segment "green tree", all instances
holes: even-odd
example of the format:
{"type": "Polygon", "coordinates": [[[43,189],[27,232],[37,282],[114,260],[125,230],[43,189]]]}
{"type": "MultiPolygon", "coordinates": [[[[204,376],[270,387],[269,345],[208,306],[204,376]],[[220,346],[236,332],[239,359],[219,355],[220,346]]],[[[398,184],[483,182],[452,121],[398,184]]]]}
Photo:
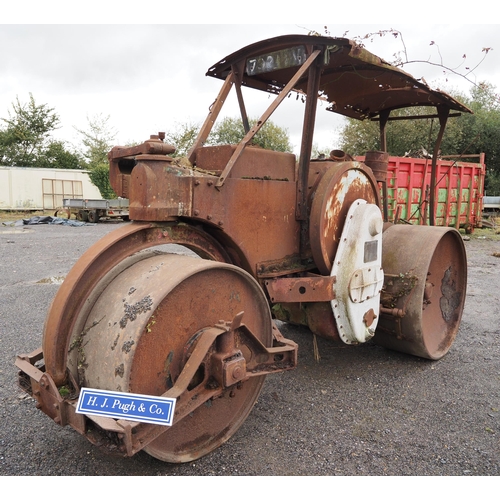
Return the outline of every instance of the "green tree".
{"type": "Polygon", "coordinates": [[[60,125],[59,118],[55,111],[46,104],[38,105],[31,93],[28,103],[21,103],[18,96],[12,106],[12,112],[8,111],[8,117],[0,119],[5,125],[0,130],[0,164],[8,166],[37,167],[68,168],[80,168],[80,161],[78,155],[69,151],[64,142],[52,139],[51,135],[60,125]]]}
{"type": "Polygon", "coordinates": [[[82,137],[81,141],[83,146],[81,152],[87,168],[91,169],[99,165],[108,164],[107,154],[112,148],[116,133],[109,125],[109,121],[110,117],[99,114],[92,117],[87,117],[88,127],[86,130],[75,128],[82,137]]]}
{"type": "Polygon", "coordinates": [[[51,141],[48,145],[41,156],[39,158],[36,165],[41,168],[51,168],[74,169],[82,169],[82,159],[77,153],[69,151],[63,141],[51,141]]]}
{"type": "Polygon", "coordinates": [[[165,133],[165,142],[174,146],[175,146],[176,150],[171,156],[176,157],[182,157],[187,156],[188,153],[195,141],[199,130],[199,126],[192,123],[181,123],[176,125],[176,127],[172,130],[165,133]]]}
{"type": "MultiPolygon", "coordinates": [[[[487,169],[486,180],[486,192],[491,195],[500,195],[500,105],[493,86],[485,82],[471,88],[470,97],[452,91],[448,93],[470,108],[474,114],[464,114],[458,118],[449,118],[441,146],[441,155],[466,155],[485,153],[487,169]]],[[[439,128],[438,119],[427,119],[392,121],[387,126],[387,149],[392,155],[403,156],[407,153],[415,153],[424,149],[432,153],[439,128]]],[[[364,155],[366,151],[380,149],[378,122],[348,120],[341,132],[340,148],[353,156],[364,155]]],[[[408,108],[394,113],[395,116],[435,113],[435,108],[408,108]]]]}
{"type": "MultiPolygon", "coordinates": [[[[206,142],[207,145],[214,145],[237,144],[244,138],[245,134],[242,120],[238,118],[231,118],[227,117],[215,124],[206,142]]],[[[253,143],[258,145],[262,148],[285,152],[292,152],[293,148],[290,142],[287,130],[276,125],[272,122],[268,121],[254,138],[253,143]]],[[[196,140],[200,126],[192,123],[181,123],[176,125],[174,129],[166,132],[165,137],[165,142],[176,147],[176,152],[171,156],[178,157],[186,156],[196,140]]],[[[252,125],[257,120],[252,120],[252,125]]]]}
{"type": "Polygon", "coordinates": [[[484,81],[471,89],[471,99],[466,103],[475,114],[464,116],[464,121],[462,143],[462,150],[467,152],[476,154],[484,152],[487,169],[485,185],[485,190],[487,194],[496,196],[500,195],[500,102],[494,86],[484,81]]]}
{"type": "Polygon", "coordinates": [[[109,173],[108,152],[112,149],[114,140],[116,133],[109,125],[109,116],[103,116],[99,114],[91,118],[87,117],[88,125],[88,129],[84,130],[74,127],[82,137],[82,145],[81,154],[84,159],[85,168],[89,169],[89,176],[92,182],[99,190],[103,199],[109,199],[116,198],[116,194],[112,189],[109,180],[109,173]]]}
{"type": "MultiPolygon", "coordinates": [[[[435,114],[435,108],[423,108],[408,108],[394,111],[390,116],[408,118],[389,122],[387,128],[387,149],[392,155],[399,156],[420,152],[424,150],[432,153],[439,129],[439,120],[431,118],[413,119],[410,117],[435,114]]],[[[346,124],[341,132],[340,148],[353,156],[364,155],[366,151],[380,149],[379,123],[371,121],[362,121],[350,119],[346,124]]],[[[442,143],[442,154],[456,154],[461,144],[462,130],[456,126],[458,122],[452,117],[448,123],[445,136],[442,143]]]]}
{"type": "Polygon", "coordinates": [[[92,183],[98,188],[103,199],[113,199],[117,197],[115,193],[110,184],[109,177],[109,165],[102,164],[93,167],[89,172],[89,177],[92,183]]]}
{"type": "MultiPolygon", "coordinates": [[[[254,138],[253,143],[265,149],[284,152],[292,152],[293,148],[290,142],[288,131],[268,120],[254,138]]],[[[243,123],[241,119],[226,117],[219,123],[215,125],[206,142],[212,145],[235,144],[239,142],[244,138],[245,134],[243,123]]],[[[250,119],[250,126],[252,126],[258,121],[255,119],[250,119]]]]}

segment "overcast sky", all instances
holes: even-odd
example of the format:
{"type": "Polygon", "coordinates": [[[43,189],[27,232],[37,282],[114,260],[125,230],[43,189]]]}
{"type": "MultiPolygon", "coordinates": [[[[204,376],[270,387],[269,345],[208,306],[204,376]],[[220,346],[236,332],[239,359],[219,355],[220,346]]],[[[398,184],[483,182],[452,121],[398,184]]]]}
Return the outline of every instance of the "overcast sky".
{"type": "MultiPolygon", "coordinates": [[[[141,142],[159,131],[173,130],[178,123],[201,124],[221,85],[221,81],[204,76],[209,67],[237,49],[259,40],[285,34],[305,34],[313,30],[325,34],[325,25],[330,35],[350,38],[382,30],[394,29],[402,32],[409,59],[420,59],[443,64],[464,73],[481,63],[469,78],[478,81],[485,80],[500,88],[500,25],[414,24],[381,21],[374,24],[335,24],[300,21],[301,15],[297,13],[297,22],[288,24],[101,24],[19,24],[24,17],[15,17],[10,24],[0,24],[0,118],[7,117],[17,96],[21,102],[27,102],[31,92],[37,104],[48,104],[60,116],[61,127],[56,136],[78,147],[80,137],[75,128],[88,129],[88,119],[98,115],[111,117],[109,123],[116,133],[115,143],[123,145],[132,141],[141,142]],[[493,48],[482,63],[485,47],[493,48]]],[[[405,70],[417,78],[423,77],[432,87],[469,89],[471,85],[462,78],[443,74],[442,68],[428,65],[406,65],[405,70]]],[[[320,108],[318,114],[319,124],[316,144],[321,148],[336,147],[335,139],[340,122],[333,119],[333,115],[320,108]]],[[[393,53],[403,50],[401,40],[388,35],[367,42],[366,49],[390,61],[394,59],[393,53]]],[[[276,123],[288,129],[294,143],[298,143],[297,131],[301,124],[303,107],[297,103],[297,107],[273,118],[276,123]]],[[[154,4],[145,3],[139,7],[141,14],[152,22],[169,22],[168,8],[155,13],[154,4]]],[[[237,116],[235,96],[231,94],[229,101],[235,103],[226,114],[237,116]]],[[[260,115],[265,108],[248,109],[250,116],[260,115]]],[[[36,22],[36,12],[31,11],[29,22],[36,22]]],[[[100,21],[109,22],[114,17],[107,15],[100,21]]]]}

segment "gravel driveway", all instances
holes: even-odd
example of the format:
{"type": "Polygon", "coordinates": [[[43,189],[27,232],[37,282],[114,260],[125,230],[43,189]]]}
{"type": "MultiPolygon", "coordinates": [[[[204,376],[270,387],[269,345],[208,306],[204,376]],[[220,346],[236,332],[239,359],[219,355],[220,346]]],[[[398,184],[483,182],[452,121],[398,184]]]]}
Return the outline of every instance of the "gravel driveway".
{"type": "Polygon", "coordinates": [[[100,223],[93,226],[74,227],[41,225],[18,228],[0,225],[0,397],[1,403],[0,452],[0,474],[5,476],[32,475],[121,475],[125,476],[170,475],[348,475],[497,476],[500,472],[500,240],[474,236],[466,243],[469,265],[468,297],[459,336],[449,352],[441,361],[433,362],[386,350],[371,343],[358,347],[340,346],[318,339],[320,361],[315,360],[312,337],[307,330],[280,324],[284,335],[299,343],[299,367],[294,371],[268,377],[263,392],[248,419],[230,441],[211,454],[193,463],[181,465],[163,463],[142,452],[131,458],[120,459],[107,456],[70,428],[61,428],[35,408],[33,400],[18,389],[14,361],[17,354],[28,352],[40,346],[46,312],[62,278],[88,247],[120,223],[100,223]]]}

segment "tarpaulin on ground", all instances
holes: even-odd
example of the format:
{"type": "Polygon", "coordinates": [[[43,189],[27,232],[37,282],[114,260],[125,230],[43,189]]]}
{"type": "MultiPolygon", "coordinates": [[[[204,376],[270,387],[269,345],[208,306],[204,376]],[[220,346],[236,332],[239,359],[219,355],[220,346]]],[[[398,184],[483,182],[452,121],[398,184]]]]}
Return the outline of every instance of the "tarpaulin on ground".
{"type": "Polygon", "coordinates": [[[15,226],[26,225],[47,224],[60,225],[77,226],[92,225],[96,225],[93,223],[88,223],[81,221],[55,217],[49,216],[35,216],[28,219],[22,219],[15,222],[15,226]]]}

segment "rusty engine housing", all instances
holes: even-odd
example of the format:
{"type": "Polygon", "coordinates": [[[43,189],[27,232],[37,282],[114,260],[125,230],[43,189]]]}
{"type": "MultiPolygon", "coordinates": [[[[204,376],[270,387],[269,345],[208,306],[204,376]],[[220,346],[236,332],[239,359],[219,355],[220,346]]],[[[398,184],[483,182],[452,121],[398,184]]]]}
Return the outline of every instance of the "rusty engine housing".
{"type": "MultiPolygon", "coordinates": [[[[163,144],[157,135],[152,137],[134,151],[115,147],[110,153],[110,183],[119,196],[129,199],[131,219],[138,221],[185,221],[198,225],[208,234],[216,239],[230,256],[233,264],[243,268],[264,285],[271,278],[308,273],[302,280],[309,290],[313,285],[313,276],[329,275],[348,209],[355,200],[360,199],[379,206],[380,198],[377,182],[370,168],[338,151],[332,151],[329,158],[312,161],[309,168],[307,200],[306,237],[301,239],[301,222],[296,218],[297,195],[297,165],[295,155],[248,146],[226,180],[223,188],[218,188],[216,184],[221,173],[236,149],[236,145],[205,147],[196,150],[195,165],[190,165],[187,159],[174,158],[165,154],[141,154],[154,148],[161,153],[173,153],[174,147],[163,144]]],[[[275,316],[279,319],[307,326],[316,334],[339,341],[338,333],[329,304],[316,291],[316,300],[304,293],[295,300],[288,295],[283,303],[279,297],[270,297],[275,316]]]]}

